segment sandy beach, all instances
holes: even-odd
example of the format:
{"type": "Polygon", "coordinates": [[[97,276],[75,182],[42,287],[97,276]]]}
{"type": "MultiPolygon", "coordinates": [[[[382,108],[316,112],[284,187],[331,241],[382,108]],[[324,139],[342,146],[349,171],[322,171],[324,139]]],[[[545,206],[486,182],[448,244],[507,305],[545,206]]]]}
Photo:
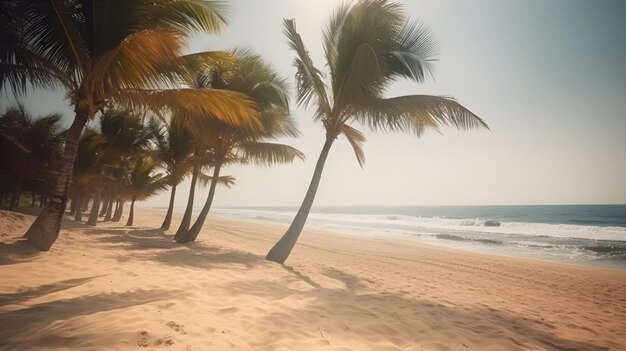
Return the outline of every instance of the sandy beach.
{"type": "MultiPolygon", "coordinates": [[[[133,228],[118,223],[99,223],[97,228],[66,221],[57,242],[48,253],[38,253],[17,240],[35,217],[13,212],[0,212],[0,349],[5,350],[356,350],[624,350],[626,346],[626,271],[569,265],[466,252],[407,241],[375,239],[306,229],[285,267],[263,260],[263,256],[284,230],[285,226],[210,217],[197,243],[182,246],[171,241],[172,232],[157,229],[165,213],[138,208],[133,228]]],[[[181,218],[175,216],[172,229],[181,218]]]]}

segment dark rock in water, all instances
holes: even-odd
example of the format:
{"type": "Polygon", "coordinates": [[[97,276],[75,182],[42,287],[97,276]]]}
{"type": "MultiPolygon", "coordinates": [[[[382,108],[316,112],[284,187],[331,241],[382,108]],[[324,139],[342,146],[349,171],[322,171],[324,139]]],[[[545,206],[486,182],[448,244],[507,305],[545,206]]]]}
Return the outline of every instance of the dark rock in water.
{"type": "Polygon", "coordinates": [[[489,220],[485,222],[484,226],[489,227],[498,227],[502,224],[498,221],[493,220],[489,220]]]}

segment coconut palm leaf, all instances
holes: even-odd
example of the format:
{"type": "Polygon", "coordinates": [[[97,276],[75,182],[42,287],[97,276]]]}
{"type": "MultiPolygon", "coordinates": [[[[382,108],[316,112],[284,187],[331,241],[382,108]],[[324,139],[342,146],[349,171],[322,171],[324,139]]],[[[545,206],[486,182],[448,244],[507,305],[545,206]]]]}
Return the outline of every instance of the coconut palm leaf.
{"type": "Polygon", "coordinates": [[[296,29],[295,21],[292,19],[290,20],[284,20],[284,33],[288,39],[289,46],[298,54],[293,64],[297,67],[296,81],[297,85],[297,102],[303,106],[308,106],[314,97],[317,104],[317,116],[322,116],[330,114],[331,108],[329,98],[326,92],[326,88],[323,82],[321,71],[315,67],[301,38],[296,29]]]}
{"type": "Polygon", "coordinates": [[[365,136],[361,132],[356,129],[349,126],[343,123],[340,128],[341,134],[343,134],[351,145],[353,149],[358,162],[359,166],[363,167],[365,163],[365,155],[363,150],[363,146],[366,140],[365,136]]]}
{"type": "Polygon", "coordinates": [[[487,124],[480,118],[457,102],[454,98],[425,95],[412,95],[383,99],[371,99],[366,106],[360,106],[360,110],[355,111],[355,119],[375,130],[389,131],[412,132],[420,136],[426,128],[437,128],[451,125],[463,130],[482,128],[488,128],[487,124]]]}
{"type": "MultiPolygon", "coordinates": [[[[227,176],[219,176],[217,182],[218,184],[223,185],[229,188],[233,187],[235,184],[236,178],[230,175],[225,175],[227,176]]],[[[206,186],[212,182],[213,181],[213,177],[209,175],[204,173],[200,173],[198,179],[198,180],[202,186],[206,186]]]]}
{"type": "Polygon", "coordinates": [[[254,163],[254,164],[264,166],[271,166],[276,164],[291,163],[297,158],[304,160],[304,154],[300,151],[288,145],[263,142],[245,142],[240,145],[243,160],[254,163]]]}
{"type": "Polygon", "coordinates": [[[226,25],[226,16],[228,9],[223,1],[189,0],[177,0],[175,1],[144,1],[139,4],[138,12],[146,14],[140,18],[140,24],[144,26],[164,27],[178,30],[182,32],[194,31],[199,32],[219,33],[226,25]]]}
{"type": "Polygon", "coordinates": [[[259,128],[258,113],[255,103],[242,93],[208,88],[185,88],[176,90],[166,89],[159,90],[137,89],[122,89],[112,96],[113,101],[133,109],[141,109],[146,112],[153,111],[159,111],[163,115],[174,112],[178,114],[184,119],[192,119],[197,118],[220,121],[229,125],[237,126],[241,125],[253,128],[259,128]]]}

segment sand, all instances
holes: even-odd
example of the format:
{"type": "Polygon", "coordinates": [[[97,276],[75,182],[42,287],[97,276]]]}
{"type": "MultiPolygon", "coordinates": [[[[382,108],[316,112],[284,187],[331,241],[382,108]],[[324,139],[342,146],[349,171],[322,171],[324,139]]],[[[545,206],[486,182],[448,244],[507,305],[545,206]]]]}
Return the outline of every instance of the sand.
{"type": "Polygon", "coordinates": [[[285,267],[262,259],[286,226],[210,217],[196,244],[178,245],[171,241],[171,232],[157,229],[165,213],[138,208],[134,227],[127,228],[121,223],[101,223],[96,228],[68,221],[51,251],[39,254],[17,240],[35,217],[0,211],[0,350],[426,350],[626,350],[626,271],[569,265],[466,252],[402,240],[386,240],[306,229],[285,267]]]}

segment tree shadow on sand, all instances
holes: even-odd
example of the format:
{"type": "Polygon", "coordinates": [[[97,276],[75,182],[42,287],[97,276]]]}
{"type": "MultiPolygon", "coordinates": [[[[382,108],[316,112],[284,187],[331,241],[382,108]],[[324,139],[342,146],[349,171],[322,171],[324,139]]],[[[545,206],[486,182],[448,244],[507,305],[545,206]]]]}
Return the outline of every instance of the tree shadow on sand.
{"type": "Polygon", "coordinates": [[[36,257],[40,253],[38,250],[27,244],[25,240],[18,240],[11,243],[4,243],[0,242],[0,266],[4,265],[8,265],[20,263],[28,261],[36,257]]]}
{"type": "MultiPolygon", "coordinates": [[[[419,347],[430,343],[433,348],[438,347],[429,336],[436,335],[454,350],[467,349],[466,344],[478,340],[482,342],[498,342],[499,347],[509,350],[522,350],[530,348],[565,351],[586,350],[602,351],[617,346],[606,340],[598,340],[597,345],[592,334],[585,341],[567,340],[556,333],[556,327],[545,321],[528,318],[509,312],[487,307],[468,307],[444,305],[432,300],[421,299],[401,293],[380,293],[368,288],[368,281],[331,267],[321,271],[324,276],[344,283],[344,288],[326,288],[289,267],[289,272],[301,277],[312,289],[295,289],[275,280],[261,280],[232,283],[225,288],[234,295],[262,297],[276,302],[289,297],[310,302],[299,309],[288,303],[256,320],[248,321],[253,325],[264,325],[280,330],[286,326],[317,324],[324,341],[331,345],[333,336],[362,343],[365,336],[372,336],[374,340],[385,340],[398,348],[419,347]],[[346,316],[350,316],[349,325],[337,326],[346,322],[346,316]]],[[[317,337],[312,334],[307,337],[317,337]]]]}
{"type": "Polygon", "coordinates": [[[210,269],[222,266],[242,265],[248,268],[265,263],[263,257],[248,252],[228,249],[212,246],[199,242],[195,242],[183,245],[175,243],[172,236],[165,234],[164,230],[148,228],[120,229],[104,228],[97,230],[93,230],[89,235],[102,243],[105,248],[109,247],[118,250],[131,251],[132,255],[127,252],[116,253],[116,257],[119,261],[138,260],[149,260],[173,266],[189,267],[210,269]]]}
{"type": "Polygon", "coordinates": [[[26,300],[44,296],[48,294],[72,288],[83,284],[90,281],[95,278],[99,277],[101,276],[92,276],[90,277],[78,278],[65,280],[50,284],[46,284],[33,288],[22,289],[22,290],[14,293],[0,294],[0,306],[19,303],[26,300]]]}
{"type": "MultiPolygon", "coordinates": [[[[67,299],[62,299],[30,306],[26,308],[4,312],[0,312],[0,321],[2,321],[2,328],[0,328],[0,349],[8,349],[12,345],[14,350],[20,349],[19,345],[26,340],[34,344],[48,344],[49,338],[55,336],[48,333],[43,333],[42,329],[64,330],[68,320],[80,316],[126,308],[149,303],[156,301],[178,298],[185,295],[181,291],[173,290],[138,289],[133,291],[128,291],[120,293],[102,293],[95,295],[83,296],[67,299]]],[[[47,290],[43,288],[34,290],[47,290]]],[[[81,284],[75,282],[72,284],[81,284]]]]}

